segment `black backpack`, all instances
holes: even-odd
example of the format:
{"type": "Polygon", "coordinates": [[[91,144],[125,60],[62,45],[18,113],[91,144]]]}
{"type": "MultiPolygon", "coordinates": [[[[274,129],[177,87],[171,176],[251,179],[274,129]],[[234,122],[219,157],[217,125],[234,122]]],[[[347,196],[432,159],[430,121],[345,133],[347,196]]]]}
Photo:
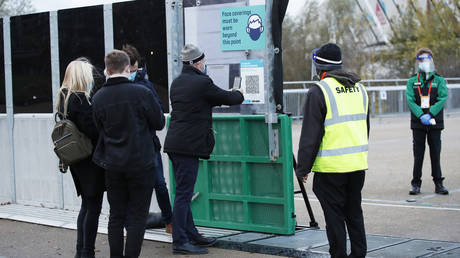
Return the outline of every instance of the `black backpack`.
{"type": "Polygon", "coordinates": [[[90,139],[80,131],[75,124],[67,118],[67,107],[68,103],[65,103],[64,114],[58,111],[55,115],[55,121],[56,123],[52,132],[51,136],[54,146],[54,151],[60,160],[59,167],[60,171],[64,174],[67,170],[67,167],[87,158],[92,155],[93,146],[90,139]],[[63,118],[58,121],[59,115],[63,118]]]}

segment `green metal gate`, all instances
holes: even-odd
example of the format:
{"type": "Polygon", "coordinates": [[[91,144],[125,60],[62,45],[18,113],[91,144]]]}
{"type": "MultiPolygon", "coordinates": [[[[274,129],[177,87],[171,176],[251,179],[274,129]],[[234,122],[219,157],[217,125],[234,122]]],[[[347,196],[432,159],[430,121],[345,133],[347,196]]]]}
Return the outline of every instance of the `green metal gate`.
{"type": "MultiPolygon", "coordinates": [[[[278,115],[278,123],[273,124],[273,129],[278,131],[278,140],[279,156],[276,161],[270,161],[267,128],[264,115],[213,115],[213,126],[216,142],[214,150],[209,160],[200,160],[198,177],[194,190],[194,198],[191,204],[195,225],[204,226],[281,234],[294,234],[296,221],[294,213],[292,155],[292,142],[291,127],[292,119],[286,115],[278,115]]],[[[170,162],[171,196],[174,201],[175,185],[172,166],[170,162]]]]}

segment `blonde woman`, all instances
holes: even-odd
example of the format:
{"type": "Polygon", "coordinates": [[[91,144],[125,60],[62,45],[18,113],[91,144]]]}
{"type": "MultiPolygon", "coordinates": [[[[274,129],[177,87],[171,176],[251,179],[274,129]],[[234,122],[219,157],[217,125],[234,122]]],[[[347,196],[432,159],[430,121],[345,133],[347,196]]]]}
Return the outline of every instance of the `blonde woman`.
{"type": "MultiPolygon", "coordinates": [[[[81,196],[82,200],[80,212],[77,221],[77,231],[76,258],[91,257],[95,257],[94,249],[99,217],[101,209],[103,196],[105,189],[104,170],[92,162],[91,157],[88,158],[75,164],[70,166],[71,173],[76,189],[77,195],[81,196]]],[[[98,132],[94,124],[92,116],[92,109],[89,94],[91,86],[94,82],[93,77],[93,67],[86,59],[80,58],[70,63],[67,67],[62,85],[58,93],[57,110],[63,114],[67,111],[67,118],[74,122],[80,131],[90,138],[95,147],[98,137],[98,132]]]]}

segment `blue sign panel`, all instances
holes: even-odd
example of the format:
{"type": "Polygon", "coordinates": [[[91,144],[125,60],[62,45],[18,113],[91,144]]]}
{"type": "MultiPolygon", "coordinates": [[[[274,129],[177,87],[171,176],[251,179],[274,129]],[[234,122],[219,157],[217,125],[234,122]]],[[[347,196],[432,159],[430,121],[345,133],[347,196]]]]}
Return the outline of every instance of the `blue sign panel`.
{"type": "Polygon", "coordinates": [[[255,6],[245,6],[229,8],[221,8],[221,47],[222,51],[242,50],[261,49],[266,49],[265,32],[265,5],[257,5],[255,6]]]}

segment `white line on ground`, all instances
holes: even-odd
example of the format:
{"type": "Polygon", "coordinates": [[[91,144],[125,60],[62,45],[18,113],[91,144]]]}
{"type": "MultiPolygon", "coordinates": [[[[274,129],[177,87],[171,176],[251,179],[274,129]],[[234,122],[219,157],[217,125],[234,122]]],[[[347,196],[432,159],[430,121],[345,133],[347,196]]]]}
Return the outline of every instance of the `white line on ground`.
{"type": "MultiPolygon", "coordinates": [[[[460,208],[450,207],[435,207],[431,206],[434,204],[426,203],[422,203],[411,205],[405,205],[406,201],[397,201],[387,200],[369,199],[365,199],[365,201],[361,203],[363,204],[361,205],[376,206],[386,207],[407,208],[419,209],[436,210],[458,211],[460,211],[460,208]]],[[[293,198],[298,201],[303,201],[303,197],[297,196],[293,198]]],[[[310,201],[319,202],[318,199],[314,198],[309,198],[310,201]]],[[[460,189],[455,189],[459,191],[460,191],[460,189]]],[[[446,204],[444,205],[448,205],[450,204],[446,204]]]]}
{"type": "MultiPolygon", "coordinates": [[[[409,200],[414,201],[416,201],[423,200],[431,198],[438,196],[440,195],[438,194],[430,194],[432,195],[423,196],[411,199],[409,200]]],[[[450,194],[458,192],[460,192],[460,189],[455,189],[453,190],[449,190],[449,192],[450,194]]]]}

